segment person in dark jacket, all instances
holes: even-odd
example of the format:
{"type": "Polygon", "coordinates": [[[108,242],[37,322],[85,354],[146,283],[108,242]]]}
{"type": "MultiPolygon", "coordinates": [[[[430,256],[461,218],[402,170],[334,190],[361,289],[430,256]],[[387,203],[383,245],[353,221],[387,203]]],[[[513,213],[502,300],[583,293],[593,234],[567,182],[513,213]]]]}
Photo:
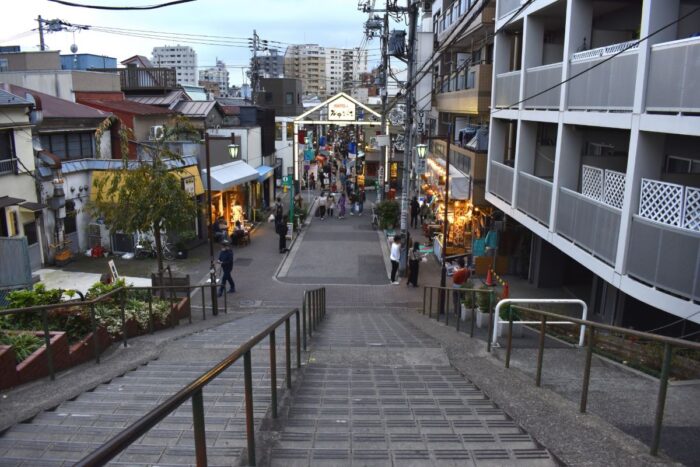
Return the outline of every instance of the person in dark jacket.
{"type": "Polygon", "coordinates": [[[410,226],[413,228],[417,227],[419,211],[420,209],[420,205],[418,201],[416,196],[414,196],[410,204],[410,217],[411,215],[410,226]]]}
{"type": "Polygon", "coordinates": [[[279,237],[279,253],[284,253],[288,251],[286,247],[286,236],[288,232],[287,220],[287,216],[284,216],[281,222],[276,222],[276,232],[279,237]]]}
{"type": "Polygon", "coordinates": [[[418,287],[417,281],[418,281],[419,266],[421,259],[420,251],[419,250],[420,246],[420,242],[415,242],[412,249],[408,252],[409,270],[409,277],[406,285],[412,284],[414,287],[418,287]]]}
{"type": "Polygon", "coordinates": [[[231,274],[233,266],[233,253],[230,247],[228,240],[224,240],[222,243],[222,249],[219,255],[218,262],[221,266],[222,272],[221,282],[218,294],[218,296],[222,296],[224,292],[226,283],[228,282],[230,286],[229,293],[235,293],[235,284],[231,274]]]}

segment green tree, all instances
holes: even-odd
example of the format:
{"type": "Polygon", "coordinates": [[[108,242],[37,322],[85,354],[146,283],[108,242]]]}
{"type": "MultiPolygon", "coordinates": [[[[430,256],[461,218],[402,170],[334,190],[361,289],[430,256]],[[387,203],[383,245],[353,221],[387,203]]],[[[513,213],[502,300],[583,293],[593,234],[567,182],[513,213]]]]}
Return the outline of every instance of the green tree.
{"type": "Polygon", "coordinates": [[[196,217],[197,211],[195,200],[182,188],[180,179],[175,173],[182,169],[173,168],[166,163],[171,160],[177,166],[182,157],[169,149],[168,142],[182,139],[199,140],[199,134],[184,117],[177,117],[163,127],[162,137],[147,143],[138,143],[146,155],[137,161],[128,161],[128,138],[120,137],[123,166],[111,176],[94,182],[94,187],[97,191],[96,199],[88,204],[88,209],[93,215],[102,217],[112,232],[121,231],[131,234],[141,231],[153,230],[159,272],[163,270],[162,237],[161,230],[173,233],[189,230],[196,217]]]}

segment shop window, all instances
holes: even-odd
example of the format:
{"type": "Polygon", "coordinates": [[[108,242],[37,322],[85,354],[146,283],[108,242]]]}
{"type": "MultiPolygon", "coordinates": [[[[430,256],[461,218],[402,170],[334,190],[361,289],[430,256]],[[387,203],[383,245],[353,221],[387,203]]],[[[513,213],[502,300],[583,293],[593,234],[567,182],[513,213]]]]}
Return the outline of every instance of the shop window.
{"type": "Polygon", "coordinates": [[[75,208],[75,202],[72,200],[67,200],[65,208],[66,210],[66,216],[64,220],[64,230],[66,234],[76,233],[77,229],[77,212],[75,208]]]}
{"type": "Polygon", "coordinates": [[[277,141],[281,141],[283,140],[283,136],[282,131],[283,127],[281,122],[276,122],[275,125],[275,140],[277,141]]]}
{"type": "Polygon", "coordinates": [[[24,234],[27,239],[28,245],[35,245],[38,241],[36,221],[34,221],[29,223],[23,224],[24,234]]]}
{"type": "Polygon", "coordinates": [[[291,139],[293,138],[294,130],[294,125],[292,122],[288,122],[286,125],[287,129],[287,139],[291,139]]]}
{"type": "Polygon", "coordinates": [[[81,132],[77,133],[63,133],[44,135],[41,136],[41,142],[43,148],[64,159],[76,159],[91,158],[95,156],[94,135],[92,132],[81,132]]]}

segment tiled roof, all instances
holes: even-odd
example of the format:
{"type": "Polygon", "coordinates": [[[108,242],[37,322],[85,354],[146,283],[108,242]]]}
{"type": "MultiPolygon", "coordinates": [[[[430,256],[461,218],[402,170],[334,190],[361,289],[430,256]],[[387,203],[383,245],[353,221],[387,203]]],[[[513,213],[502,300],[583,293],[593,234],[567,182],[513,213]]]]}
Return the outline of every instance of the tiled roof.
{"type": "Polygon", "coordinates": [[[25,95],[28,93],[39,98],[41,105],[42,113],[44,118],[65,118],[104,119],[111,115],[110,113],[80,104],[26,88],[14,85],[5,85],[13,93],[19,95],[25,95]]]}
{"type": "Polygon", "coordinates": [[[112,111],[119,111],[136,115],[144,116],[155,115],[170,115],[178,113],[166,108],[143,104],[128,100],[119,101],[92,99],[85,99],[85,103],[88,105],[93,104],[99,108],[108,109],[112,111]]]}
{"type": "Polygon", "coordinates": [[[216,104],[216,101],[184,101],[178,103],[175,109],[180,112],[184,115],[188,117],[201,118],[205,118],[216,104]]]}
{"type": "Polygon", "coordinates": [[[15,106],[29,106],[33,105],[31,102],[18,96],[4,90],[0,89],[0,106],[8,106],[6,107],[15,106]]]}

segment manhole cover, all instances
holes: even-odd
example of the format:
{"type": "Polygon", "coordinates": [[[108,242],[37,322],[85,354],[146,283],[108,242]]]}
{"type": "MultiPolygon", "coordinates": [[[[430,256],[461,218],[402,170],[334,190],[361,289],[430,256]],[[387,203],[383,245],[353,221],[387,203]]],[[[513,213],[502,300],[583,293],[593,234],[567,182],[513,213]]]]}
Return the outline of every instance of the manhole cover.
{"type": "Polygon", "coordinates": [[[253,259],[251,258],[236,258],[234,261],[234,265],[246,267],[244,266],[248,266],[252,263],[253,259]]]}

